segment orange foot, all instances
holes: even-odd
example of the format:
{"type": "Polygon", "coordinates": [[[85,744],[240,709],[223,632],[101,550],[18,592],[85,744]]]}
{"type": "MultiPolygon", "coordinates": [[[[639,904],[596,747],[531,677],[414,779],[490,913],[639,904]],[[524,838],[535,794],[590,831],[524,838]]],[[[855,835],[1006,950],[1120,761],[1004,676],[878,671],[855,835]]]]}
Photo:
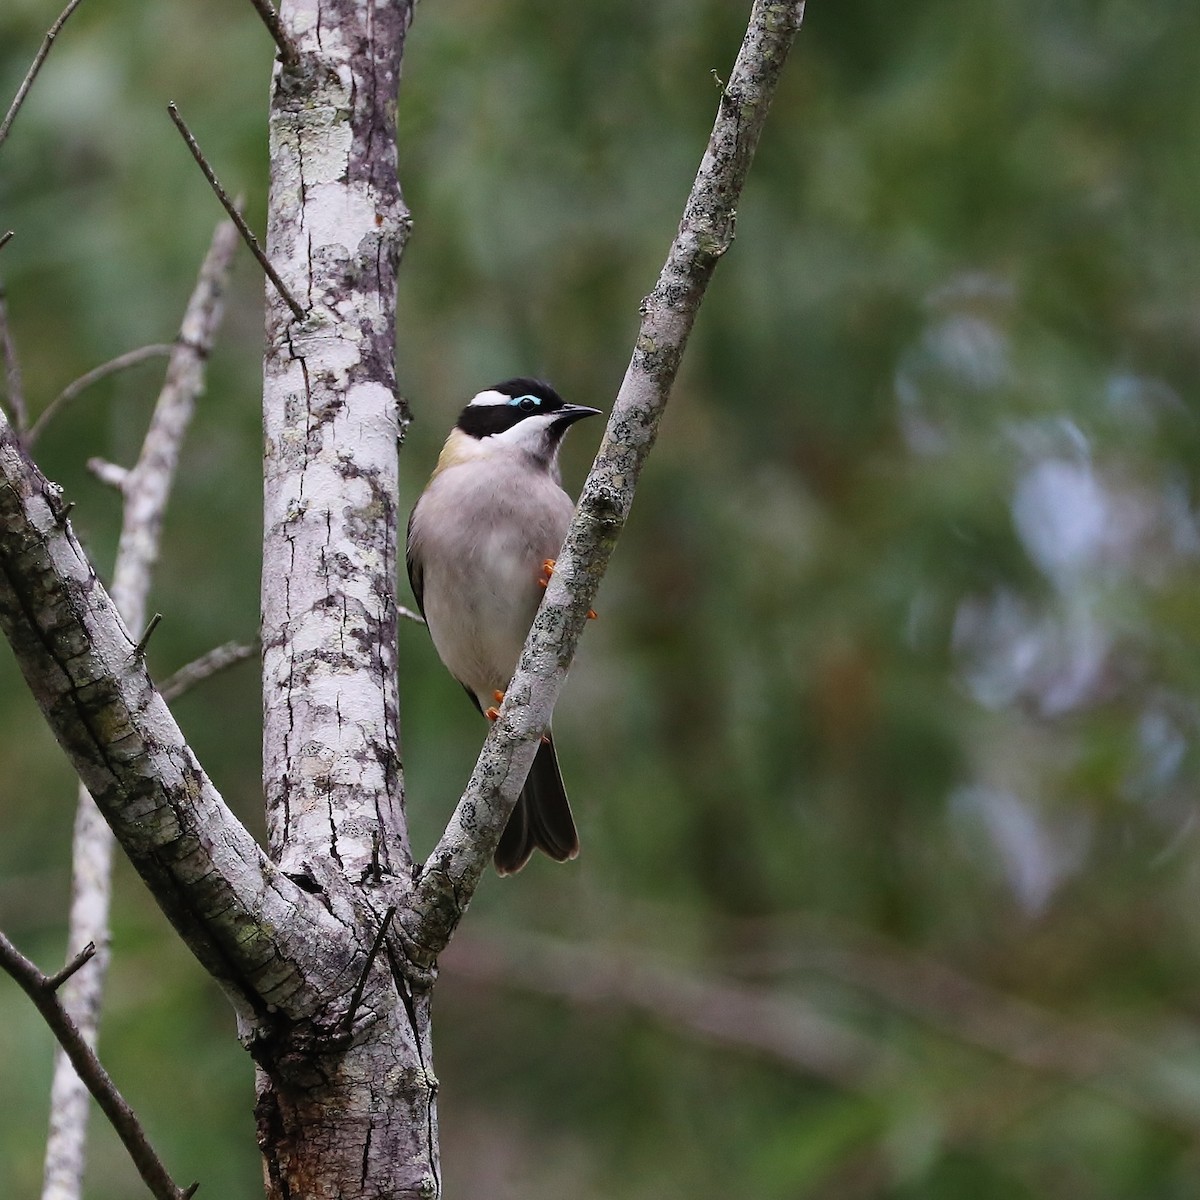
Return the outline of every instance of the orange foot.
{"type": "Polygon", "coordinates": [[[489,721],[495,721],[499,716],[499,710],[498,706],[502,704],[505,698],[505,692],[498,690],[493,690],[493,697],[496,706],[489,706],[485,711],[485,715],[489,721]]]}
{"type": "Polygon", "coordinates": [[[543,561],[542,567],[543,575],[539,577],[538,584],[543,588],[547,587],[556,565],[556,559],[547,559],[543,561]]]}

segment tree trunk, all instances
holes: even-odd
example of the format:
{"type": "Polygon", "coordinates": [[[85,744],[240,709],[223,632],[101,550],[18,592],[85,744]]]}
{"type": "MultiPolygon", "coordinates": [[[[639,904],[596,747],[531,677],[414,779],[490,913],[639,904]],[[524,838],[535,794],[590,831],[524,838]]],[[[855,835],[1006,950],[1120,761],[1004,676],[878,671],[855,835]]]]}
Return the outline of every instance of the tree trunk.
{"type": "MultiPolygon", "coordinates": [[[[396,95],[411,0],[292,0],[281,7],[281,23],[296,52],[295,66],[277,66],[271,103],[268,256],[308,313],[301,322],[268,284],[264,390],[265,471],[262,611],[265,792],[271,855],[289,875],[329,899],[350,933],[379,930],[389,898],[412,886],[400,758],[396,667],[398,554],[397,447],[403,430],[395,384],[395,280],[408,222],[396,174],[396,95]]],[[[324,1009],[307,1022],[260,1021],[246,1039],[257,1063],[258,1127],[269,1197],[427,1197],[439,1195],[435,1082],[431,1070],[428,985],[414,997],[395,948],[375,958],[349,1035],[345,999],[355,980],[333,980],[324,1009]]]]}

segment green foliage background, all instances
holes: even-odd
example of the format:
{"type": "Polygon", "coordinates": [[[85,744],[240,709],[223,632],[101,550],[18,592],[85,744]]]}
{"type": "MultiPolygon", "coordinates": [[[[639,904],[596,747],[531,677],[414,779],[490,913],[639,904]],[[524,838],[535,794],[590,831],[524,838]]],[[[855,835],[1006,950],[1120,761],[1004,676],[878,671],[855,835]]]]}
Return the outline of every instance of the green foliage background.
{"type": "MultiPolygon", "coordinates": [[[[1200,7],[1184,0],[814,1],[656,450],[555,725],[585,844],[573,867],[537,863],[514,881],[486,880],[466,928],[518,963],[517,932],[578,942],[614,964],[648,962],[771,999],[779,1025],[729,1018],[710,991],[700,1007],[733,1041],[783,1028],[820,1050],[801,1019],[820,1015],[861,1052],[803,1068],[694,1034],[665,1005],[585,1004],[444,971],[437,1030],[447,1196],[615,1198],[1184,1198],[1200,1188],[1199,849],[1196,835],[1200,277],[1200,7]]],[[[514,373],[545,373],[573,400],[608,406],[699,156],[748,8],[725,0],[442,0],[418,8],[400,98],[402,181],[416,224],[400,278],[400,380],[417,416],[402,456],[404,501],[412,503],[459,405],[479,387],[514,373]]],[[[172,337],[218,209],[164,113],[174,99],[257,228],[264,224],[268,39],[245,0],[87,0],[65,31],[0,157],[0,228],[18,231],[0,257],[27,392],[36,410],[87,368],[139,344],[172,337]]],[[[104,1056],[177,1175],[223,1200],[260,1196],[250,1070],[223,998],[181,948],[128,866],[119,867],[104,1056]]],[[[161,674],[258,624],[260,276],[244,256],[168,522],[151,664],[161,674]]],[[[0,925],[47,967],[62,956],[74,782],[6,653],[0,663],[0,925]]],[[[467,775],[483,731],[416,625],[401,629],[407,777],[416,846],[429,847],[467,775]]],[[[77,504],[72,520],[100,565],[115,551],[117,503],[83,468],[89,455],[132,459],[162,371],[153,363],[95,388],[44,437],[37,458],[77,504]]],[[[38,1195],[52,1040],[15,987],[0,978],[0,1190],[17,1200],[38,1195]]],[[[242,819],[261,830],[256,679],[244,666],[180,701],[177,713],[211,774],[242,819]]],[[[7,103],[57,8],[57,0],[6,0],[0,11],[0,95],[7,103]]],[[[97,1200],[137,1195],[139,1186],[112,1135],[97,1120],[87,1194],[97,1200]]],[[[574,432],[565,472],[578,485],[599,430],[574,432]]]]}

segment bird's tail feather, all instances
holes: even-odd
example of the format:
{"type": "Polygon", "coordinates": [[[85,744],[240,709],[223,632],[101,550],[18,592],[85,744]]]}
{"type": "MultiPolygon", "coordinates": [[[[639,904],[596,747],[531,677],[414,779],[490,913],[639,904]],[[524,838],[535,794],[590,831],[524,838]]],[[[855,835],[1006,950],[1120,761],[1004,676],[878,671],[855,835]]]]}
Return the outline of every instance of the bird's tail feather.
{"type": "Polygon", "coordinates": [[[573,859],[579,853],[579,841],[552,741],[547,733],[547,739],[540,745],[525,785],[503,833],[494,856],[495,868],[500,875],[515,873],[523,867],[535,849],[539,849],[558,862],[573,859]]]}

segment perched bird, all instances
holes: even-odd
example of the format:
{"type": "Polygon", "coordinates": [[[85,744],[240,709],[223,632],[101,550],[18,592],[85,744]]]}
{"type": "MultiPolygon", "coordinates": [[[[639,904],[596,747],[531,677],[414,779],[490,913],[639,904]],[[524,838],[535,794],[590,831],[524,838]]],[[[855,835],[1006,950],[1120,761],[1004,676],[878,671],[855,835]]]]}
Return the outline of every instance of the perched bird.
{"type": "MultiPolygon", "coordinates": [[[[442,662],[483,713],[493,718],[514,671],[575,506],[560,484],[557,454],[568,427],[600,410],[566,403],[547,382],[515,377],[481,392],[464,408],[445,443],[432,476],[412,512],[408,526],[407,563],[412,588],[442,662]]],[[[536,847],[559,862],[575,857],[580,846],[552,741],[548,730],[497,848],[493,863],[501,876],[521,870],[536,847]]]]}

